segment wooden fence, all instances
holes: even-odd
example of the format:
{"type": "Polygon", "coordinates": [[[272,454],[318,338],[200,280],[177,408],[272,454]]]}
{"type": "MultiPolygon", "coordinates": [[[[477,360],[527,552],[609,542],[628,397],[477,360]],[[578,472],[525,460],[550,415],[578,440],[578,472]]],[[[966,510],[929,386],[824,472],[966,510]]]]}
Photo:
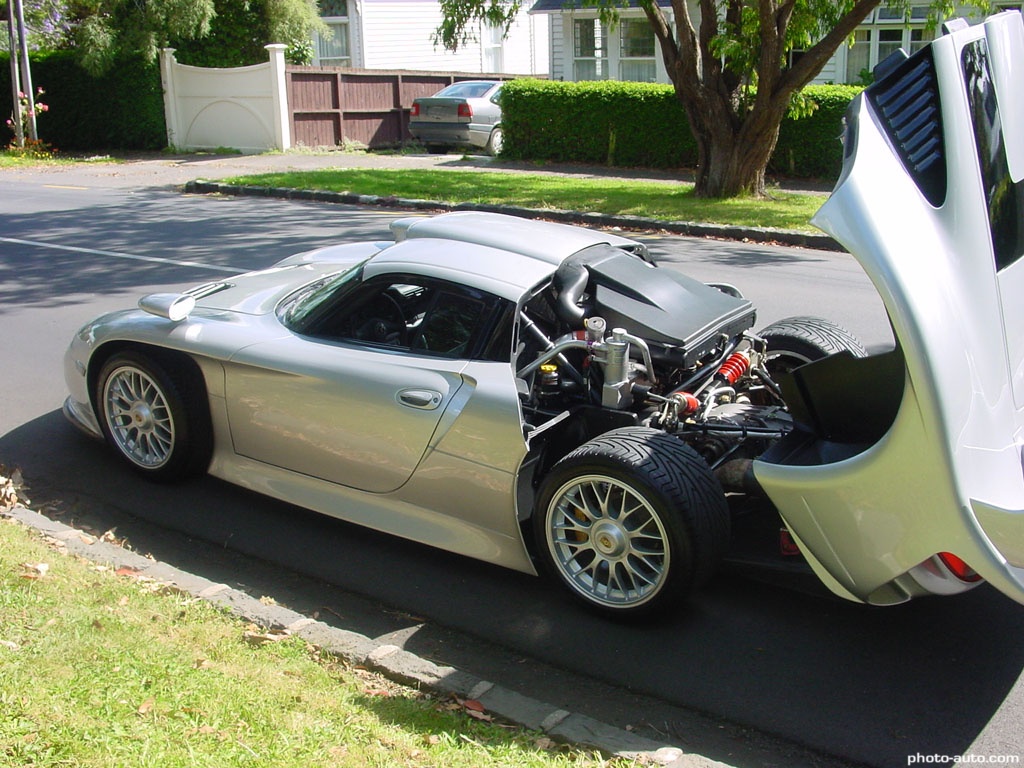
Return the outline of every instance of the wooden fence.
{"type": "Polygon", "coordinates": [[[453,82],[474,79],[511,79],[509,75],[369,70],[325,67],[287,66],[286,71],[287,98],[291,115],[291,135],[293,145],[311,147],[336,146],[351,142],[372,148],[396,145],[411,138],[408,129],[409,110],[415,98],[429,96],[453,82]]]}

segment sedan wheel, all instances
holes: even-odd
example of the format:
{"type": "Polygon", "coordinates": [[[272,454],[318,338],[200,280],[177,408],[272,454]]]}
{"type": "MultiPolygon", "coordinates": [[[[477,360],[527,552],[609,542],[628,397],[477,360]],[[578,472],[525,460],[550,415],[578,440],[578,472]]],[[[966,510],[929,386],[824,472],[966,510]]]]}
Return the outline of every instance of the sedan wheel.
{"type": "Polygon", "coordinates": [[[102,429],[107,440],[134,469],[151,478],[169,480],[204,471],[209,460],[210,450],[208,410],[195,393],[195,384],[182,374],[171,376],[165,368],[147,356],[131,353],[123,353],[114,356],[105,364],[99,376],[96,397],[102,429]]]}
{"type": "Polygon", "coordinates": [[[619,616],[651,613],[686,596],[710,574],[729,543],[729,517],[723,492],[704,461],[684,443],[662,432],[644,428],[625,428],[606,433],[576,449],[555,466],[542,486],[534,525],[545,566],[587,604],[607,614],[619,616]]]}
{"type": "Polygon", "coordinates": [[[496,156],[501,153],[503,145],[503,131],[501,127],[495,127],[491,132],[486,147],[486,151],[492,156],[496,156]]]}

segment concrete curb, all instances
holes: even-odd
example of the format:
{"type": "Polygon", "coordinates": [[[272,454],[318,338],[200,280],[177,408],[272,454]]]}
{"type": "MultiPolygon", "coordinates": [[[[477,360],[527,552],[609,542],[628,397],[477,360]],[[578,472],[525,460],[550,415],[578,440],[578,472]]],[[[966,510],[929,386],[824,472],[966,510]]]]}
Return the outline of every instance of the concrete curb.
{"type": "Polygon", "coordinates": [[[129,568],[142,576],[166,583],[180,591],[222,607],[238,617],[267,629],[286,630],[354,665],[361,665],[397,682],[419,688],[479,701],[487,712],[530,729],[542,731],[555,739],[639,762],[644,765],[660,765],[672,768],[729,768],[723,764],[695,754],[687,754],[678,746],[659,742],[577,713],[572,713],[449,666],[442,666],[390,644],[381,644],[364,635],[330,626],[282,606],[266,603],[226,584],[214,582],[120,547],[21,506],[2,514],[64,544],[70,553],[116,568],[129,568]]]}
{"type": "Polygon", "coordinates": [[[560,210],[540,210],[513,206],[467,203],[451,204],[425,200],[400,198],[389,196],[361,195],[343,192],[270,187],[240,186],[204,180],[195,180],[185,183],[185,193],[268,197],[352,205],[362,205],[414,210],[447,211],[478,211],[504,213],[525,218],[539,218],[594,227],[619,227],[627,229],[665,231],[673,234],[752,242],[771,243],[833,251],[845,250],[835,240],[826,235],[768,228],[746,227],[675,221],[661,221],[635,216],[588,213],[560,210]]]}

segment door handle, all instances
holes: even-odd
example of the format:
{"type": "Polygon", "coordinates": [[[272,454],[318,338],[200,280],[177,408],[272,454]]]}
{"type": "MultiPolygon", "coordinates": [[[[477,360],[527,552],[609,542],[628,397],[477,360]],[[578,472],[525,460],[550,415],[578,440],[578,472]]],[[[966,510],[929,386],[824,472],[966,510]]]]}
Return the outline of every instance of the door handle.
{"type": "Polygon", "coordinates": [[[437,408],[442,402],[442,396],[440,392],[424,389],[408,389],[400,391],[397,395],[397,398],[400,403],[409,407],[424,410],[432,410],[437,408]]]}

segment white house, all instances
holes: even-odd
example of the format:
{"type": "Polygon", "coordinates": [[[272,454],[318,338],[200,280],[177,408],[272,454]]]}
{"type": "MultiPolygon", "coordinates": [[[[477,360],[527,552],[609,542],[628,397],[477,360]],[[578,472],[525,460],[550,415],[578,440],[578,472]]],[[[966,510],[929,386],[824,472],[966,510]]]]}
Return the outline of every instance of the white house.
{"type": "Polygon", "coordinates": [[[371,69],[387,69],[464,72],[547,76],[549,72],[549,19],[547,15],[521,12],[504,40],[499,30],[481,26],[475,40],[454,54],[433,43],[434,32],[443,20],[438,0],[319,0],[322,17],[334,34],[328,38],[318,36],[314,43],[314,64],[371,69]]]}
{"type": "MultiPolygon", "coordinates": [[[[631,0],[628,7],[620,7],[620,22],[610,28],[599,21],[596,9],[584,7],[580,0],[537,0],[530,10],[531,15],[548,17],[550,26],[550,74],[552,79],[572,81],[611,79],[668,83],[669,79],[658,50],[657,42],[642,10],[631,0]]],[[[933,35],[926,27],[927,4],[912,8],[910,26],[905,25],[902,15],[882,5],[872,12],[856,32],[850,47],[841,47],[814,81],[821,83],[861,83],[863,72],[870,72],[876,64],[901,47],[911,52],[927,43],[933,35]]],[[[998,9],[1021,9],[1021,2],[997,2],[998,9]]],[[[688,0],[692,19],[700,19],[697,0],[688,0]]],[[[671,3],[667,0],[657,0],[671,20],[671,3]]]]}

